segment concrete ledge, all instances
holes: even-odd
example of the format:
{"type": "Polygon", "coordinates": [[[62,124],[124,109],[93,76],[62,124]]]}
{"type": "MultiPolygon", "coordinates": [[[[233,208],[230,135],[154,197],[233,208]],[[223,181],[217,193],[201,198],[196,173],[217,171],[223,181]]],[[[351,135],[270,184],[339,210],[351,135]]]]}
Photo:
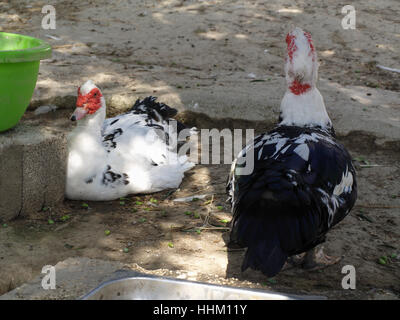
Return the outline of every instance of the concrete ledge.
{"type": "Polygon", "coordinates": [[[0,296],[0,300],[62,300],[72,300],[80,298],[104,282],[113,279],[120,278],[127,275],[135,276],[139,273],[126,270],[124,273],[121,269],[125,266],[122,263],[113,261],[106,261],[95,259],[90,259],[83,256],[78,258],[69,258],[56,264],[55,266],[56,274],[56,289],[52,290],[44,290],[42,287],[42,280],[45,275],[41,273],[31,281],[5,294],[0,296]]]}
{"type": "Polygon", "coordinates": [[[44,206],[52,206],[63,200],[65,188],[67,149],[67,145],[66,136],[64,132],[57,129],[39,125],[34,122],[25,122],[18,125],[13,129],[4,133],[0,133],[0,221],[7,221],[16,218],[17,216],[39,211],[44,206]]]}

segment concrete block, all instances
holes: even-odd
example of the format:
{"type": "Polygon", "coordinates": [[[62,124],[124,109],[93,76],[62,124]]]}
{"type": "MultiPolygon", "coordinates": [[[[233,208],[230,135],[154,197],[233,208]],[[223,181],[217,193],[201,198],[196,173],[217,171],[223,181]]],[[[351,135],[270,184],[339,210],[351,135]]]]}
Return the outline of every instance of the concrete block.
{"type": "Polygon", "coordinates": [[[44,206],[53,206],[60,202],[64,199],[66,173],[67,147],[66,133],[62,130],[54,127],[44,126],[34,122],[25,122],[20,124],[12,130],[0,134],[0,221],[6,221],[31,213],[39,211],[44,206]]]}

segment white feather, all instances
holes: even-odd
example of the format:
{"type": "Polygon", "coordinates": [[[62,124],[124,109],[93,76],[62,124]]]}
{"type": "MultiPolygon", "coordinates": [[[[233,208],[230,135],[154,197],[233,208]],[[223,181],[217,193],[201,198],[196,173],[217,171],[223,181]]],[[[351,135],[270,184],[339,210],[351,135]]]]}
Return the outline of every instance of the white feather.
{"type": "MultiPolygon", "coordinates": [[[[115,199],[131,194],[140,193],[150,193],[169,188],[178,188],[184,176],[184,172],[195,166],[185,156],[180,156],[169,148],[153,127],[144,126],[146,116],[142,114],[133,114],[129,113],[105,120],[106,106],[104,98],[101,99],[102,106],[97,112],[78,121],[77,127],[69,134],[68,141],[69,152],[67,170],[66,197],[70,199],[103,201],[115,199]],[[116,147],[109,152],[104,148],[102,134],[107,134],[117,128],[121,128],[124,132],[118,139],[116,147]],[[112,172],[122,175],[127,174],[128,184],[124,184],[122,180],[107,185],[103,184],[104,173],[109,165],[112,172]],[[118,118],[117,126],[113,127],[109,124],[118,118]]],[[[81,88],[82,95],[89,92],[96,86],[89,80],[81,88]]],[[[160,123],[166,128],[168,123],[160,123]]]]}

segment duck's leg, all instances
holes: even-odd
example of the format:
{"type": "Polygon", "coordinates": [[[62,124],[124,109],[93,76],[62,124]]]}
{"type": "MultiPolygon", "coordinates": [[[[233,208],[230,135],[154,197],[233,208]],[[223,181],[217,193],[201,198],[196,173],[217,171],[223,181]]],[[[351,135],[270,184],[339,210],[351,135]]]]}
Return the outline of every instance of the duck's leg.
{"type": "Polygon", "coordinates": [[[315,270],[324,268],[331,265],[335,264],[340,261],[341,257],[334,257],[326,255],[323,251],[323,245],[318,248],[316,247],[306,252],[302,263],[302,268],[308,270],[315,270]]]}
{"type": "Polygon", "coordinates": [[[288,257],[286,262],[282,269],[282,271],[284,271],[299,267],[301,267],[303,263],[304,259],[305,253],[300,253],[302,254],[299,254],[288,257]]]}

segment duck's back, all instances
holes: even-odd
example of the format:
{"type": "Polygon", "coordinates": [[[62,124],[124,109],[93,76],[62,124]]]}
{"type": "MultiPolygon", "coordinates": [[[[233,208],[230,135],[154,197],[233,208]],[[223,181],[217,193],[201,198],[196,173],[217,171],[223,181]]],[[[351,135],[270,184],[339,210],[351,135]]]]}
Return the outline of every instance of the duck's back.
{"type": "Polygon", "coordinates": [[[227,187],[232,204],[233,219],[232,223],[231,242],[248,248],[242,268],[260,269],[266,274],[272,276],[279,272],[288,256],[306,251],[324,241],[325,233],[348,214],[355,202],[357,190],[354,170],[350,156],[344,147],[336,141],[332,133],[323,130],[292,126],[280,126],[269,133],[259,136],[241,152],[232,168],[227,187]],[[247,164],[240,159],[247,156],[250,152],[254,152],[254,171],[248,175],[240,175],[240,168],[247,164]]]}

